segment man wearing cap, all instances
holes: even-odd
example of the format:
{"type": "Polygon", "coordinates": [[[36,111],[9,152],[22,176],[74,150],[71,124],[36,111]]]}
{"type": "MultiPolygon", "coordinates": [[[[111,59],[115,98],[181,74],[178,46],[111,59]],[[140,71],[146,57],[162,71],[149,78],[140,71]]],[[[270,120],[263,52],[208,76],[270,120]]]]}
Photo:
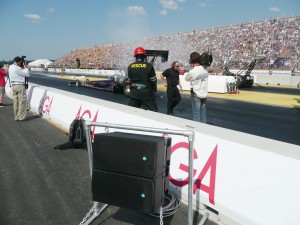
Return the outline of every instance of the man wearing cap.
{"type": "Polygon", "coordinates": [[[25,78],[30,76],[29,71],[29,70],[25,61],[20,57],[18,56],[14,58],[14,64],[10,65],[9,70],[9,74],[10,80],[12,87],[13,103],[14,111],[14,115],[15,121],[22,121],[26,120],[27,104],[27,98],[25,84],[25,78]]]}

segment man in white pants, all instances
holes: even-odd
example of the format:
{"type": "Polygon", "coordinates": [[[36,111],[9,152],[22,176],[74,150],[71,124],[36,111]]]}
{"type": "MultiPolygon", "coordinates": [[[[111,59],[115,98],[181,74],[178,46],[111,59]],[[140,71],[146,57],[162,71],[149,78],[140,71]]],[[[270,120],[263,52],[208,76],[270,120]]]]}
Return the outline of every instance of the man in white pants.
{"type": "Polygon", "coordinates": [[[10,65],[9,70],[9,74],[10,80],[12,87],[13,100],[14,114],[15,121],[25,121],[26,119],[27,105],[27,98],[25,84],[25,78],[30,76],[28,66],[27,68],[27,63],[25,62],[24,57],[22,58],[18,56],[14,58],[14,64],[10,65]]]}

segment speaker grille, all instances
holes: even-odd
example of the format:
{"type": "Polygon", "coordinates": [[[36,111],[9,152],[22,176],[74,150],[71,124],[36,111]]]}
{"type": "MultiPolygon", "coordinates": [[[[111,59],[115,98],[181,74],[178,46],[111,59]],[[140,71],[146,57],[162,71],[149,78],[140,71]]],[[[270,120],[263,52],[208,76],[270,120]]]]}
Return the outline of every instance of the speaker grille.
{"type": "Polygon", "coordinates": [[[94,168],[97,169],[115,172],[142,177],[151,178],[160,174],[164,171],[165,148],[164,139],[163,137],[149,136],[145,135],[116,132],[111,133],[95,134],[94,138],[93,149],[94,168]]]}

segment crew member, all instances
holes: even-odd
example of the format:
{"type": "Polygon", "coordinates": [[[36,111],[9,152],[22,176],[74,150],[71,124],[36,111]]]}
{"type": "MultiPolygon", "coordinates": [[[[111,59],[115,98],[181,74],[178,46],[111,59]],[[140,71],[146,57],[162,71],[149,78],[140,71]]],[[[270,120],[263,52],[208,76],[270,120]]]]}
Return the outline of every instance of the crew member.
{"type": "Polygon", "coordinates": [[[27,104],[27,98],[25,84],[25,78],[30,76],[26,61],[22,58],[18,56],[14,58],[14,64],[10,65],[9,70],[9,74],[10,80],[12,87],[13,103],[14,111],[14,115],[15,121],[22,121],[26,120],[27,104]]]}
{"type": "Polygon", "coordinates": [[[167,89],[167,96],[168,100],[167,107],[167,114],[170,115],[174,115],[173,109],[174,109],[176,105],[180,102],[181,98],[180,92],[179,91],[177,87],[178,86],[180,87],[180,91],[182,91],[182,88],[179,77],[179,62],[175,60],[172,64],[171,68],[166,69],[160,76],[161,79],[163,84],[167,89]]]}
{"type": "Polygon", "coordinates": [[[146,62],[146,54],[144,48],[138,46],[134,52],[135,62],[129,65],[128,70],[128,76],[130,80],[130,100],[128,104],[130,106],[141,108],[157,112],[158,110],[157,104],[155,98],[155,93],[157,90],[157,80],[155,71],[152,65],[146,62]]]}
{"type": "Polygon", "coordinates": [[[190,63],[192,67],[192,69],[190,70],[185,78],[186,81],[191,81],[191,87],[192,85],[191,94],[192,105],[194,120],[197,121],[204,123],[207,123],[206,116],[206,104],[208,93],[208,75],[209,75],[205,65],[202,66],[201,57],[199,53],[195,52],[194,52],[190,54],[190,63]]]}

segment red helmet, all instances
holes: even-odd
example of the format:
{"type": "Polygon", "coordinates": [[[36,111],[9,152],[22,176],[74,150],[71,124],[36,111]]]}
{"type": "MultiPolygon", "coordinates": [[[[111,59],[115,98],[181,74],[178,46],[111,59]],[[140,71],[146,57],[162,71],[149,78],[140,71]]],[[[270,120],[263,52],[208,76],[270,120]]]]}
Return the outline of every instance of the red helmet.
{"type": "Polygon", "coordinates": [[[134,52],[134,57],[136,57],[138,55],[145,55],[146,53],[145,54],[145,49],[141,47],[137,47],[134,52]]]}

